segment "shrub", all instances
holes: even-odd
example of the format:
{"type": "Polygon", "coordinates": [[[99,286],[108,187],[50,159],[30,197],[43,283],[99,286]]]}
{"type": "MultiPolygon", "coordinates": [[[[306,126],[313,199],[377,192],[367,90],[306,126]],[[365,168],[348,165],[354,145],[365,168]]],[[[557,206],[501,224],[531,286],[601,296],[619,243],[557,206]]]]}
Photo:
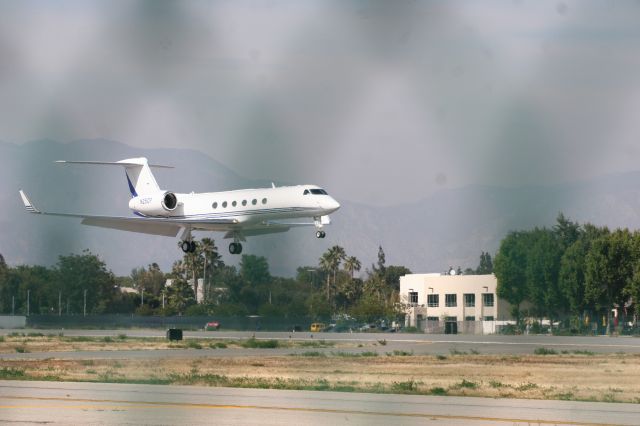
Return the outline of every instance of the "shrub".
{"type": "Polygon", "coordinates": [[[534,354],[539,355],[552,355],[557,354],[557,351],[556,350],[543,347],[539,347],[534,350],[534,354]]]}

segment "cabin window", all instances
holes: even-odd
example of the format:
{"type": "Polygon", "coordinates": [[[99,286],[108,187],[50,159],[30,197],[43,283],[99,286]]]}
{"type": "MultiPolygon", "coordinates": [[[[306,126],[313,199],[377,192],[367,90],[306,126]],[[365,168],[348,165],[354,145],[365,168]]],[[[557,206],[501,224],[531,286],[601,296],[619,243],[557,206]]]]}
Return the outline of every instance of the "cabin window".
{"type": "Polygon", "coordinates": [[[236,207],[237,206],[237,202],[235,201],[233,201],[232,204],[233,207],[236,207]]]}
{"type": "Polygon", "coordinates": [[[257,203],[257,199],[253,199],[252,202],[253,205],[256,205],[257,203]]]}
{"type": "Polygon", "coordinates": [[[247,205],[247,201],[245,200],[243,200],[242,203],[243,206],[246,206],[247,205]]]}
{"type": "Polygon", "coordinates": [[[225,208],[227,207],[227,201],[225,201],[222,203],[222,207],[225,208]]]}
{"type": "Polygon", "coordinates": [[[213,210],[214,209],[217,209],[218,205],[217,201],[216,203],[215,201],[212,205],[213,210]]]}
{"type": "Polygon", "coordinates": [[[263,198],[262,200],[262,204],[266,204],[267,202],[267,198],[263,198]]]}

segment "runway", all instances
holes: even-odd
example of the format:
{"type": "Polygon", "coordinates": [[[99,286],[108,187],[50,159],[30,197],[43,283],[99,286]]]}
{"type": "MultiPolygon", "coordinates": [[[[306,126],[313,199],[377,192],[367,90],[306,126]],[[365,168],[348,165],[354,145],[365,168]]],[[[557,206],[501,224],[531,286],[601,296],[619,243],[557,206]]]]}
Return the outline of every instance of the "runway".
{"type": "Polygon", "coordinates": [[[333,424],[386,425],[390,424],[505,425],[547,424],[596,425],[604,424],[627,425],[637,424],[640,417],[640,405],[553,401],[371,394],[219,388],[187,386],[140,385],[85,383],[0,381],[0,422],[4,424],[141,424],[156,425],[171,424],[268,425],[299,424],[320,425],[333,424]]]}
{"type": "MultiPolygon", "coordinates": [[[[598,336],[594,337],[576,336],[523,335],[519,336],[491,335],[449,335],[386,333],[328,333],[246,332],[224,331],[211,332],[195,331],[184,331],[184,338],[245,340],[254,337],[258,339],[277,339],[281,341],[317,341],[321,340],[354,344],[352,348],[339,350],[345,352],[377,351],[380,355],[397,350],[407,351],[417,355],[427,355],[448,354],[454,351],[483,354],[502,354],[509,355],[532,354],[536,348],[544,347],[560,351],[588,351],[596,353],[640,353],[640,338],[598,336]],[[357,348],[357,344],[362,344],[362,348],[357,348]],[[384,345],[379,344],[383,340],[384,345]]],[[[113,351],[109,350],[57,352],[6,353],[0,355],[1,359],[42,359],[54,357],[58,359],[131,359],[140,358],[151,359],[155,358],[212,357],[271,355],[286,355],[307,352],[306,348],[284,348],[264,349],[230,348],[226,349],[200,349],[123,350],[113,351]]],[[[147,337],[162,338],[166,336],[164,330],[63,330],[65,336],[114,337],[124,333],[129,337],[147,337]]],[[[33,332],[58,334],[59,330],[0,330],[0,335],[5,335],[15,332],[27,334],[33,332]]],[[[329,353],[337,349],[329,348],[314,348],[314,351],[329,353]]]]}

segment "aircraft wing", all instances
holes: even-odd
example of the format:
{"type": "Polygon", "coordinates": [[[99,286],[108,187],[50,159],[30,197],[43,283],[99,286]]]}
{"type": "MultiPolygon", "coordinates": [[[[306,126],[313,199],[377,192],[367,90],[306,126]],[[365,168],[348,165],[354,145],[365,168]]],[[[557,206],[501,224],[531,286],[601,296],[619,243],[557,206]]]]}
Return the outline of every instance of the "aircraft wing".
{"type": "Polygon", "coordinates": [[[201,229],[226,231],[237,227],[236,221],[229,219],[208,219],[194,220],[175,218],[156,218],[134,217],[106,216],[83,215],[62,213],[44,212],[36,209],[24,192],[20,189],[20,195],[27,211],[31,213],[63,217],[70,217],[82,219],[81,223],[86,225],[149,234],[175,237],[182,228],[189,227],[193,229],[201,229]]]}

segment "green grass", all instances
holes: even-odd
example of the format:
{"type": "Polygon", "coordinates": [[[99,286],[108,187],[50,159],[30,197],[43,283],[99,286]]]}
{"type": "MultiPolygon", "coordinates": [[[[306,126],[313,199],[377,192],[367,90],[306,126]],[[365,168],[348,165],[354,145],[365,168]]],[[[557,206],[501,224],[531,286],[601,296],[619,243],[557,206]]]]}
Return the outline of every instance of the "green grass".
{"type": "Polygon", "coordinates": [[[16,346],[15,349],[16,352],[19,353],[27,353],[30,351],[25,347],[27,346],[16,346]]]}
{"type": "Polygon", "coordinates": [[[0,379],[23,379],[26,375],[24,370],[23,369],[13,368],[4,367],[0,369],[0,379]]]}
{"type": "Polygon", "coordinates": [[[294,356],[311,357],[326,357],[326,355],[324,352],[316,351],[307,351],[300,354],[293,354],[294,356]]]}
{"type": "Polygon", "coordinates": [[[392,352],[387,352],[386,355],[389,356],[412,356],[414,355],[413,351],[395,350],[392,352]]]}
{"type": "Polygon", "coordinates": [[[118,334],[117,338],[121,340],[123,340],[127,339],[127,335],[125,334],[118,334]]]}
{"type": "Polygon", "coordinates": [[[356,353],[340,351],[338,352],[331,352],[332,356],[349,358],[366,357],[374,357],[378,356],[378,352],[369,351],[359,352],[361,353],[354,352],[356,353]]]}
{"type": "Polygon", "coordinates": [[[451,355],[467,355],[467,352],[456,350],[458,349],[452,349],[449,351],[451,355]]]}
{"type": "Polygon", "coordinates": [[[43,333],[35,332],[31,332],[26,335],[29,337],[44,337],[44,335],[43,333]]]}
{"type": "Polygon", "coordinates": [[[447,390],[441,387],[434,387],[430,389],[429,392],[430,395],[443,396],[447,395],[447,390]]]}
{"type": "Polygon", "coordinates": [[[93,341],[93,338],[85,336],[70,336],[72,337],[68,337],[65,339],[69,342],[89,342],[93,341]]]}
{"type": "Polygon", "coordinates": [[[418,389],[418,383],[413,380],[406,381],[398,382],[393,382],[391,387],[394,392],[403,393],[415,393],[418,389]]]}
{"type": "Polygon", "coordinates": [[[595,354],[594,352],[587,350],[576,350],[572,351],[573,354],[590,356],[594,356],[595,354]]]}
{"type": "Polygon", "coordinates": [[[113,338],[109,336],[105,336],[102,340],[103,342],[110,343],[114,342],[114,339],[113,338]]]}
{"type": "Polygon", "coordinates": [[[386,346],[387,344],[387,343],[386,339],[382,339],[384,340],[378,340],[378,343],[383,346],[386,346]]]}
{"type": "Polygon", "coordinates": [[[453,386],[453,388],[460,388],[475,389],[479,387],[478,383],[470,381],[468,381],[465,379],[464,378],[461,382],[453,386]]]}
{"type": "Polygon", "coordinates": [[[203,349],[203,347],[199,342],[192,340],[190,340],[186,342],[185,346],[186,348],[195,349],[203,349]]]}
{"type": "Polygon", "coordinates": [[[331,347],[335,345],[335,343],[333,342],[328,342],[324,340],[321,340],[317,341],[301,341],[297,343],[298,346],[303,347],[318,348],[331,347]]]}
{"type": "Polygon", "coordinates": [[[210,348],[215,349],[223,349],[228,347],[226,343],[222,342],[216,342],[214,343],[210,343],[209,346],[210,348]]]}
{"type": "Polygon", "coordinates": [[[255,338],[251,338],[246,341],[241,343],[241,346],[245,348],[279,348],[279,341],[274,339],[268,340],[256,340],[255,338]]]}
{"type": "Polygon", "coordinates": [[[447,359],[447,357],[445,355],[439,354],[437,356],[436,354],[436,359],[442,361],[447,359]]]}
{"type": "Polygon", "coordinates": [[[559,353],[556,350],[543,347],[539,347],[534,350],[534,354],[539,355],[554,355],[559,353]]]}

